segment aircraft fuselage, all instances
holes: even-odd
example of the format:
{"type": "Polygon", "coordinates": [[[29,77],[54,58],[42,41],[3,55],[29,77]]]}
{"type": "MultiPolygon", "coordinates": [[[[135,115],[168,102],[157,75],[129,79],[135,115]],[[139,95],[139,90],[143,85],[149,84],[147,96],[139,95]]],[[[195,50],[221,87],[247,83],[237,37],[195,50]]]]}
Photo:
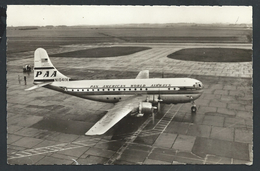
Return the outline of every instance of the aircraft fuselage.
{"type": "Polygon", "coordinates": [[[114,79],[108,80],[92,80],[70,81],[56,81],[44,87],[62,92],[68,94],[83,98],[97,101],[115,103],[131,96],[141,95],[146,96],[147,100],[152,103],[157,103],[159,98],[162,103],[171,103],[175,104],[180,103],[186,103],[195,100],[200,97],[203,91],[202,89],[203,87],[202,83],[198,80],[189,78],[153,78],[151,79],[122,79],[118,80],[114,79]]]}

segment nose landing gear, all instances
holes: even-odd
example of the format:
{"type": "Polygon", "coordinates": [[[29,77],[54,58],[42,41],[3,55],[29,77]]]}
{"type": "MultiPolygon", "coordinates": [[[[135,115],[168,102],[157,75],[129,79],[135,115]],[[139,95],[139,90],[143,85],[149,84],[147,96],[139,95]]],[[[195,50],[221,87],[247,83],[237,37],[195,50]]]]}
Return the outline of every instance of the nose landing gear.
{"type": "Polygon", "coordinates": [[[191,107],[191,112],[194,114],[196,114],[197,109],[196,106],[197,105],[191,107]]]}
{"type": "MultiPolygon", "coordinates": [[[[192,100],[191,103],[192,103],[191,112],[192,114],[196,114],[197,108],[196,109],[196,105],[194,101],[195,100],[192,100]]],[[[190,98],[193,99],[192,97],[190,98]]]]}

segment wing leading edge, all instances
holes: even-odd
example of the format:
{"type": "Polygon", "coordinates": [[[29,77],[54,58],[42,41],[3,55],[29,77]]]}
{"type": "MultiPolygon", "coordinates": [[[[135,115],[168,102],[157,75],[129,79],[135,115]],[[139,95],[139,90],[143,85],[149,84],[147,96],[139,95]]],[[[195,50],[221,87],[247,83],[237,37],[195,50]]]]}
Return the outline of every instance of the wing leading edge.
{"type": "Polygon", "coordinates": [[[128,114],[134,109],[137,108],[140,102],[145,101],[145,97],[141,96],[134,96],[125,100],[118,102],[113,108],[109,110],[107,114],[96,123],[90,130],[85,133],[85,135],[99,135],[103,134],[107,131],[123,118],[128,114]]]}

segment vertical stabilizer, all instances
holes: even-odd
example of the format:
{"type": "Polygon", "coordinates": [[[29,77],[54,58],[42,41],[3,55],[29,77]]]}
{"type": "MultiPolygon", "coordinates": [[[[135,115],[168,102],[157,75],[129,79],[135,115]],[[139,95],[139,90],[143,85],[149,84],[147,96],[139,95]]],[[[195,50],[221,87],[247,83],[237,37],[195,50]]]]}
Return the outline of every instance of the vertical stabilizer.
{"type": "Polygon", "coordinates": [[[45,49],[41,48],[39,48],[35,50],[34,55],[34,82],[38,83],[39,82],[44,82],[63,81],[69,81],[69,77],[66,76],[61,73],[55,68],[50,60],[48,55],[45,49]]]}

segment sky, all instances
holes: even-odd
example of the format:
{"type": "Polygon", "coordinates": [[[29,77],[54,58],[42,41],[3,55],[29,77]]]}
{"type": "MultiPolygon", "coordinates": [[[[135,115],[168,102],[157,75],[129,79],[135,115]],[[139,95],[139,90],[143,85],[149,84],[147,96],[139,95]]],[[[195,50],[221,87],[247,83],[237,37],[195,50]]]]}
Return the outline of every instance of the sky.
{"type": "Polygon", "coordinates": [[[125,24],[152,24],[175,23],[187,23],[210,24],[214,23],[235,24],[252,24],[252,6],[222,6],[224,7],[216,6],[80,6],[38,5],[8,5],[7,10],[7,26],[28,26],[65,25],[69,26],[78,25],[102,25],[125,24]]]}

